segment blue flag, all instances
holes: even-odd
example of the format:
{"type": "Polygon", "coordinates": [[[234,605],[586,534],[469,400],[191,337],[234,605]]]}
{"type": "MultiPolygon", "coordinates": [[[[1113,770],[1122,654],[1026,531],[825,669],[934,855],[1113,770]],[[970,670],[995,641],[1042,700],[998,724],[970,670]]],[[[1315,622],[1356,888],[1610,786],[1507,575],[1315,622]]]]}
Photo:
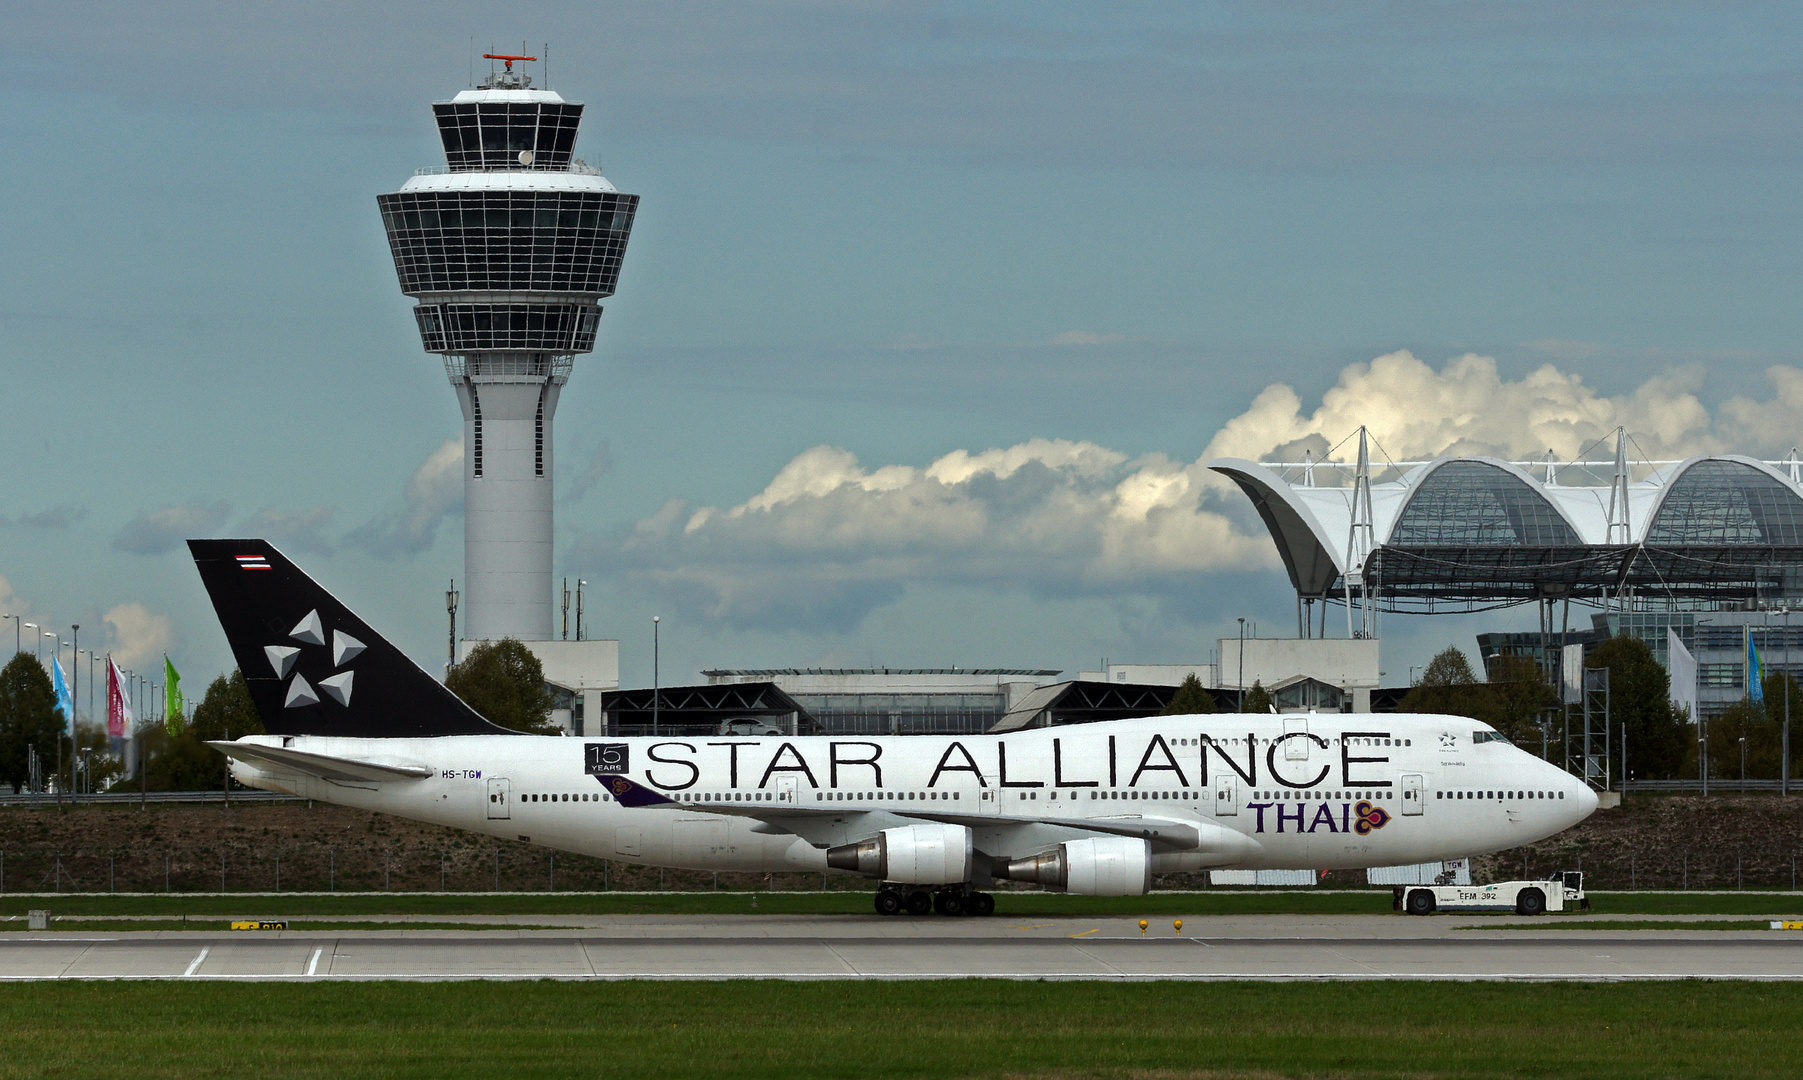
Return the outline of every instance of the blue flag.
{"type": "Polygon", "coordinates": [[[1752,701],[1756,703],[1764,703],[1763,682],[1765,675],[1764,667],[1752,634],[1749,629],[1748,638],[1748,662],[1749,694],[1752,701]]]}
{"type": "Polygon", "coordinates": [[[53,679],[58,711],[63,715],[66,729],[72,729],[74,712],[72,695],[59,660],[53,657],[53,679]]]}

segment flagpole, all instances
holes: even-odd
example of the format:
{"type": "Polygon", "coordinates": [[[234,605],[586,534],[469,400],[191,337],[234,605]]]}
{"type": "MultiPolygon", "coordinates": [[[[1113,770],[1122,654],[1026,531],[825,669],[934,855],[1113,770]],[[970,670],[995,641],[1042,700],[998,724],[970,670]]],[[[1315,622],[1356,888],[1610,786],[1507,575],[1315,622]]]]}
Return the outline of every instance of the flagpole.
{"type": "MultiPolygon", "coordinates": [[[[62,776],[63,771],[62,754],[64,731],[59,729],[57,740],[57,763],[56,767],[57,783],[56,804],[61,809],[63,781],[62,776]]],[[[53,670],[56,665],[55,657],[53,655],[53,670]]]]}

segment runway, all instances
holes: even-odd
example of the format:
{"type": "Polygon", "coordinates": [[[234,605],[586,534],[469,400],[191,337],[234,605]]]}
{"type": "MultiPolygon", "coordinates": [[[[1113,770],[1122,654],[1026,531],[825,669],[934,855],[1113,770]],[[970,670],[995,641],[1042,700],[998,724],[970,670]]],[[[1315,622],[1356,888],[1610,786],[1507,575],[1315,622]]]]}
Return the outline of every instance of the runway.
{"type": "MultiPolygon", "coordinates": [[[[485,923],[489,929],[248,932],[37,933],[0,936],[0,981],[76,979],[276,980],[950,979],[971,977],[1070,980],[1465,980],[1608,981],[1646,979],[1789,980],[1803,978],[1803,932],[1685,930],[1677,919],[1670,930],[1628,931],[1488,928],[1501,923],[1452,918],[1215,916],[1186,920],[1182,934],[1161,919],[1142,937],[1135,920],[985,919],[771,916],[572,917],[567,929],[507,930],[503,921],[485,923]]],[[[539,926],[559,919],[532,917],[539,926]]]]}

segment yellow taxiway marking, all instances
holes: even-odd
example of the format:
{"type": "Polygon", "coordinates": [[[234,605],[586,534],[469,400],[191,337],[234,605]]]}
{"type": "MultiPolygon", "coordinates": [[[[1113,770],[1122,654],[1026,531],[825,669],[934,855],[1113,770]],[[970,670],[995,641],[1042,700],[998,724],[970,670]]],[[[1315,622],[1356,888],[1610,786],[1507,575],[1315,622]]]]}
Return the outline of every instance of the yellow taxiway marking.
{"type": "Polygon", "coordinates": [[[1095,928],[1077,934],[1069,935],[1073,938],[1079,938],[1099,932],[1101,928],[1095,928]]]}

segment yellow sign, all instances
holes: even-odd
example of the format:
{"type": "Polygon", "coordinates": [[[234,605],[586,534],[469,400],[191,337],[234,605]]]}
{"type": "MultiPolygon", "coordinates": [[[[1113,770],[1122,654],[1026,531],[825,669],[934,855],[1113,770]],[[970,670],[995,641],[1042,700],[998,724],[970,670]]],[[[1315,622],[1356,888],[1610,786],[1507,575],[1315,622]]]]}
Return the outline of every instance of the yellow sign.
{"type": "Polygon", "coordinates": [[[287,921],[235,921],[230,924],[233,931],[244,930],[275,930],[282,931],[288,929],[287,921]]]}
{"type": "Polygon", "coordinates": [[[1776,930],[1803,930],[1803,921],[1771,921],[1770,928],[1776,930]]]}

